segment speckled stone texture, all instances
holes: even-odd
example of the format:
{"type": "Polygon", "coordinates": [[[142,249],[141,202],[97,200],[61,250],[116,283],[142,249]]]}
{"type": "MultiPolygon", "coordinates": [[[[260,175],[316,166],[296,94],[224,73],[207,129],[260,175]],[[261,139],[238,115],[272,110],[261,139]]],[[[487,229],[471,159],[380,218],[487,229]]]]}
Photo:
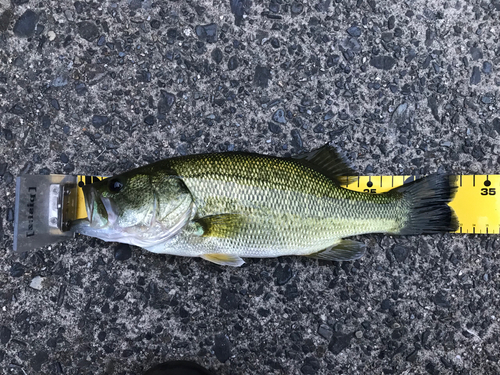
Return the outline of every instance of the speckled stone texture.
{"type": "Polygon", "coordinates": [[[342,149],[360,173],[392,174],[463,173],[500,173],[500,114],[498,110],[500,50],[500,1],[468,1],[301,1],[288,0],[110,1],[0,0],[0,373],[6,374],[139,374],[153,365],[169,359],[191,359],[220,374],[500,374],[499,354],[500,312],[499,239],[495,236],[447,235],[400,238],[378,235],[360,237],[368,246],[367,256],[355,262],[333,263],[293,257],[249,261],[241,269],[223,268],[201,260],[151,254],[143,250],[81,237],[18,257],[12,253],[15,176],[28,173],[98,174],[109,175],[170,156],[205,152],[242,150],[283,156],[311,150],[329,142],[342,149]]]}

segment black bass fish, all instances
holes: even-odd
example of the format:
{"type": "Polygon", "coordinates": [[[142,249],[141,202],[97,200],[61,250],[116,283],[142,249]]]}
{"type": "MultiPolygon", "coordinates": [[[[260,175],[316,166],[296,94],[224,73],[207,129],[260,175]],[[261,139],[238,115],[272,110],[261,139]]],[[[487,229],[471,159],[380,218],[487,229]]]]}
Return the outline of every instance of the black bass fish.
{"type": "Polygon", "coordinates": [[[352,191],[341,187],[341,177],[355,175],[333,148],[326,146],[313,152],[290,158],[282,158],[246,153],[217,153],[177,157],[157,162],[83,187],[88,218],[74,223],[73,228],[75,232],[109,241],[132,244],[153,252],[202,258],[221,265],[241,266],[245,257],[275,257],[289,255],[301,255],[320,259],[347,261],[359,258],[365,253],[365,245],[345,237],[368,233],[387,233],[397,235],[413,235],[455,231],[458,226],[457,218],[448,204],[456,191],[446,175],[431,175],[381,194],[371,194],[352,191]]]}

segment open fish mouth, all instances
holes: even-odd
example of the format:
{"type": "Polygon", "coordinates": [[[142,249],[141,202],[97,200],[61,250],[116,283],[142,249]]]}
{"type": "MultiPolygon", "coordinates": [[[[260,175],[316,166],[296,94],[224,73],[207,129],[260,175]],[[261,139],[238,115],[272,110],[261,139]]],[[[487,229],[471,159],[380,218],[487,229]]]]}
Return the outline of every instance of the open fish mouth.
{"type": "Polygon", "coordinates": [[[82,189],[83,191],[88,221],[92,224],[94,221],[94,212],[95,206],[94,204],[97,193],[95,189],[91,186],[84,186],[82,189]]]}
{"type": "Polygon", "coordinates": [[[116,207],[112,200],[113,199],[103,197],[92,185],[86,185],[82,189],[84,195],[87,218],[75,220],[71,224],[71,229],[73,232],[94,237],[100,238],[106,241],[110,241],[119,240],[122,235],[120,228],[116,225],[118,217],[116,207]]]}
{"type": "Polygon", "coordinates": [[[87,219],[91,227],[101,227],[107,225],[113,225],[117,220],[117,213],[115,205],[110,198],[102,197],[94,187],[90,185],[82,187],[84,196],[87,215],[87,219]]]}

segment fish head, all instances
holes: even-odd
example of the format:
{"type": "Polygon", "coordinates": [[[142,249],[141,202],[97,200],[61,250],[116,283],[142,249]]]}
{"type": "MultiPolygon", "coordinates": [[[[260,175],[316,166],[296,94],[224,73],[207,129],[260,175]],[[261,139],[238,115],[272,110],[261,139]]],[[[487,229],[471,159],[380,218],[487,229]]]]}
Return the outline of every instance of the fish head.
{"type": "Polygon", "coordinates": [[[147,175],[141,174],[130,176],[126,174],[122,174],[87,185],[82,188],[85,200],[87,215],[90,225],[96,228],[112,227],[127,228],[146,224],[147,211],[150,212],[153,204],[154,196],[153,189],[147,175]]]}
{"type": "Polygon", "coordinates": [[[86,185],[82,188],[85,200],[87,215],[87,221],[75,223],[74,231],[109,241],[132,243],[142,247],[162,241],[173,236],[194,216],[194,210],[195,206],[190,191],[179,177],[172,174],[149,171],[138,172],[133,171],[108,178],[86,185]]]}

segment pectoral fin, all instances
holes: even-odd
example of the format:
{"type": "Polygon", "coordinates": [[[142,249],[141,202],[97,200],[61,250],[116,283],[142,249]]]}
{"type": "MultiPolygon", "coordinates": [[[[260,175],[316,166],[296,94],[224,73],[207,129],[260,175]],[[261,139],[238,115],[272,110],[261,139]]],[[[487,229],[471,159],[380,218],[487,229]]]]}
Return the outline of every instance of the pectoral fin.
{"type": "Polygon", "coordinates": [[[233,255],[227,254],[202,254],[204,255],[200,255],[200,257],[208,261],[221,265],[231,266],[235,267],[239,267],[243,264],[245,263],[243,259],[241,257],[233,255]]]}
{"type": "Polygon", "coordinates": [[[316,259],[328,260],[333,261],[350,261],[358,259],[362,257],[365,253],[366,248],[365,244],[356,241],[348,240],[342,240],[338,244],[321,251],[308,255],[308,257],[316,259]]]}
{"type": "Polygon", "coordinates": [[[204,237],[212,237],[225,238],[234,237],[239,231],[245,223],[245,218],[243,215],[235,214],[222,214],[218,215],[214,215],[208,216],[195,220],[195,222],[199,227],[197,234],[204,237]]]}

